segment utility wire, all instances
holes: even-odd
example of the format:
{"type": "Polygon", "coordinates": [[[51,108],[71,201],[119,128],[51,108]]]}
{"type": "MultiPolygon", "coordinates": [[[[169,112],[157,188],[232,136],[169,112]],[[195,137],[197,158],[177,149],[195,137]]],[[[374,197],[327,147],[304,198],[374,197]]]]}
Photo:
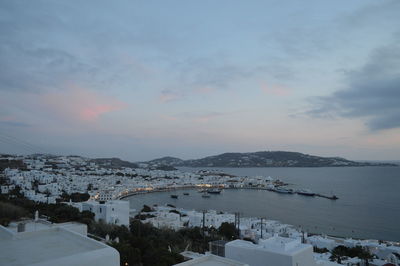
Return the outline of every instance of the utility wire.
{"type": "Polygon", "coordinates": [[[26,141],[20,139],[16,137],[8,135],[3,132],[0,132],[0,140],[4,140],[2,142],[10,145],[10,144],[14,146],[18,146],[26,151],[30,151],[29,152],[46,154],[47,152],[41,148],[37,146],[33,145],[26,141]]]}

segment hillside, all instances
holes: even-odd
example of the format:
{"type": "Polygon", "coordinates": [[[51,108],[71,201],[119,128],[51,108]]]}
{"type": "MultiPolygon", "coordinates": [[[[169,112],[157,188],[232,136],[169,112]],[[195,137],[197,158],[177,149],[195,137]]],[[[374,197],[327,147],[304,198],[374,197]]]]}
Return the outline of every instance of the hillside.
{"type": "Polygon", "coordinates": [[[90,161],[94,162],[99,165],[105,168],[119,168],[123,167],[134,168],[138,168],[138,165],[134,163],[127,161],[122,160],[118,158],[98,158],[96,159],[91,159],[90,161]]]}
{"type": "Polygon", "coordinates": [[[168,157],[164,157],[157,159],[152,160],[147,162],[147,163],[152,164],[164,165],[168,165],[172,166],[175,165],[179,165],[183,163],[184,161],[184,160],[174,157],[170,157],[166,156],[168,157]]]}
{"type": "Polygon", "coordinates": [[[153,165],[185,166],[192,167],[325,167],[354,166],[396,166],[396,164],[384,163],[361,162],[357,162],[338,157],[322,157],[305,154],[297,152],[277,151],[259,151],[261,152],[245,153],[225,153],[214,156],[209,156],[204,158],[191,160],[183,160],[172,157],[165,157],[147,162],[148,164],[153,165]]]}

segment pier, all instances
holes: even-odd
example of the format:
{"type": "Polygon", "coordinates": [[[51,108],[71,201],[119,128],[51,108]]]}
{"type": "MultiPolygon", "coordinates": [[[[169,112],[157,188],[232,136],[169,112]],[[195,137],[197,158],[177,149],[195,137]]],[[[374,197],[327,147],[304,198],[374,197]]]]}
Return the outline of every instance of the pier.
{"type": "Polygon", "coordinates": [[[320,194],[315,194],[316,197],[327,198],[325,199],[335,200],[339,199],[336,195],[328,196],[320,194]]]}

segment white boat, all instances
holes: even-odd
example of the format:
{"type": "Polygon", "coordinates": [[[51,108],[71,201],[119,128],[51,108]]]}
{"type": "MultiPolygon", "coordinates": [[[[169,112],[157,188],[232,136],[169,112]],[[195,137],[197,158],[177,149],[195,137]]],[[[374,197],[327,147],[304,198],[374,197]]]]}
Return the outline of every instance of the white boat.
{"type": "Polygon", "coordinates": [[[309,189],[301,189],[297,191],[296,192],[296,193],[301,195],[308,196],[315,196],[316,193],[313,192],[309,189]]]}
{"type": "Polygon", "coordinates": [[[292,189],[281,188],[277,188],[273,191],[284,194],[292,194],[294,193],[292,189]]]}

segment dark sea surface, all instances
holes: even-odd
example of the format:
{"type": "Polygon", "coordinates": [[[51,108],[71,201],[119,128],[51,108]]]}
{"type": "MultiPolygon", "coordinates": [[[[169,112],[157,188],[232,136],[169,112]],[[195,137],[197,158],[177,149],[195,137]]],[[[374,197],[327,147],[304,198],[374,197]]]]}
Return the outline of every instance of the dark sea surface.
{"type": "MultiPolygon", "coordinates": [[[[202,198],[200,193],[195,190],[184,190],[191,195],[183,196],[184,191],[151,193],[129,197],[131,207],[140,210],[143,204],[151,205],[156,204],[160,205],[169,203],[181,208],[201,210],[206,209],[212,209],[230,212],[240,212],[243,216],[262,217],[301,227],[308,232],[347,237],[400,241],[400,167],[324,167],[320,168],[211,168],[241,176],[269,176],[290,183],[290,187],[296,189],[307,188],[317,193],[329,195],[334,194],[340,198],[334,201],[328,199],[287,194],[281,194],[264,190],[226,189],[219,195],[213,195],[209,198],[202,198]],[[170,194],[179,194],[179,199],[171,199],[170,194]]],[[[195,171],[201,169],[187,168],[179,168],[186,171],[195,171]]]]}

